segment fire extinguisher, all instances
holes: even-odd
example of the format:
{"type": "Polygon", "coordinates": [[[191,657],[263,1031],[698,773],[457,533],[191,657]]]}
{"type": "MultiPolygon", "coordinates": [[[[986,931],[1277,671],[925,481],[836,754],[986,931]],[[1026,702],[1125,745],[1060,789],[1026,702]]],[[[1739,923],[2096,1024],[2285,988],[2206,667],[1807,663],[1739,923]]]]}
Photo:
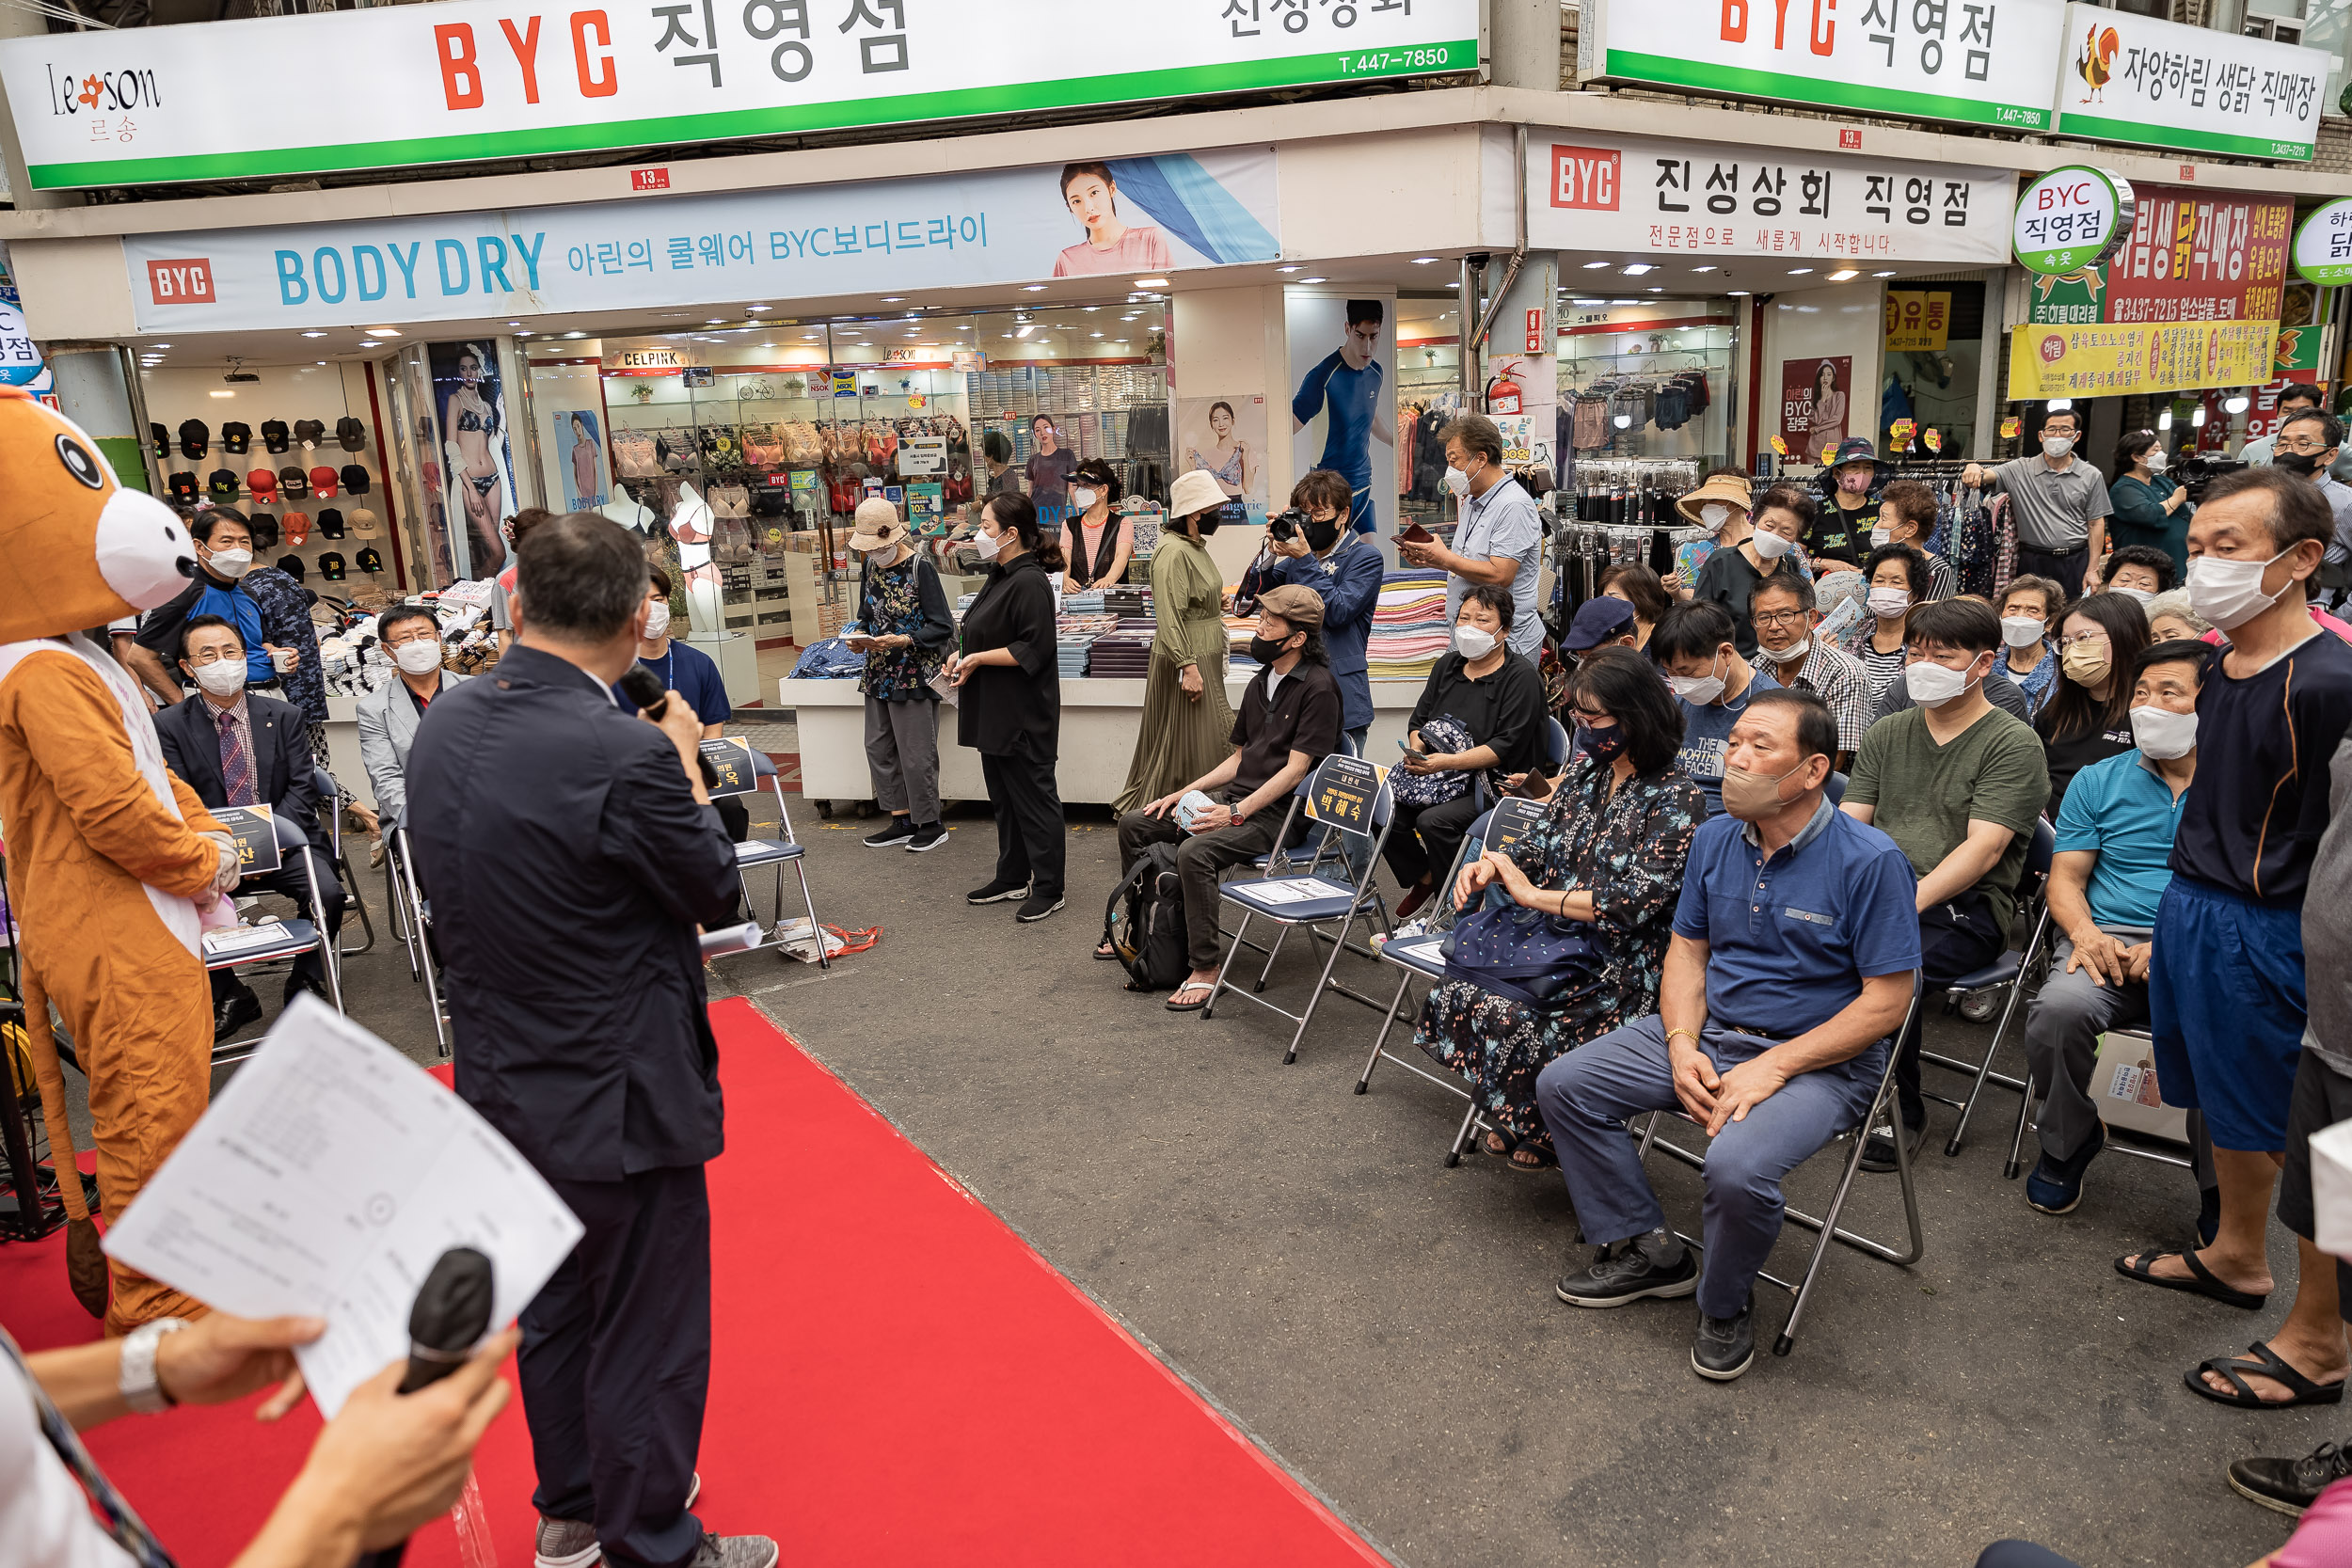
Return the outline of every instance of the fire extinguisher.
{"type": "Polygon", "coordinates": [[[1517,361],[1509,361],[1500,370],[1496,378],[1490,382],[1486,398],[1488,413],[1498,415],[1518,415],[1521,410],[1522,390],[1512,375],[1517,361]]]}

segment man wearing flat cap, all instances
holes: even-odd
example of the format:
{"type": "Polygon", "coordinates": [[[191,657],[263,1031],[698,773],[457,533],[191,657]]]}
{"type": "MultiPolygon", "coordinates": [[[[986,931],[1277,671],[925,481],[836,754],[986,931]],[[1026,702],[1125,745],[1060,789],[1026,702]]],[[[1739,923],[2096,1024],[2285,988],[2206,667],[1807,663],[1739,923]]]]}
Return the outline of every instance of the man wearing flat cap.
{"type": "Polygon", "coordinates": [[[1322,644],[1323,599],[1313,590],[1287,582],[1263,591],[1258,599],[1259,618],[1249,655],[1262,666],[1246,690],[1230,740],[1238,749],[1216,768],[1182,788],[1122,816],[1117,826],[1123,875],[1152,844],[1176,843],[1192,973],[1167,1003],[1171,1011],[1197,1011],[1207,1003],[1220,962],[1217,890],[1220,872],[1271,851],[1283,822],[1290,795],[1326,755],[1341,747],[1343,703],[1322,644]],[[1178,802],[1196,790],[1212,803],[1180,819],[1178,802]]]}

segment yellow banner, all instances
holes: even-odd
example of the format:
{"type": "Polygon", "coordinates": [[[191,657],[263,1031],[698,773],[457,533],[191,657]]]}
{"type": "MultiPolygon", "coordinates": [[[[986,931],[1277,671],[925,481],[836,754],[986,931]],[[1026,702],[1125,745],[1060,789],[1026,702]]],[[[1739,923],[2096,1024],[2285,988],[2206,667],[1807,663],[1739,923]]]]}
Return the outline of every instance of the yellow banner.
{"type": "Polygon", "coordinates": [[[2169,392],[2218,387],[2260,385],[2270,378],[2271,354],[2279,332],[2276,322],[2200,322],[2077,325],[2022,325],[2012,327],[2008,398],[2017,400],[2169,392]]]}
{"type": "Polygon", "coordinates": [[[1884,347],[1887,352],[1942,352],[1947,345],[1952,296],[1948,291],[1925,292],[1890,289],[1884,294],[1884,347]]]}

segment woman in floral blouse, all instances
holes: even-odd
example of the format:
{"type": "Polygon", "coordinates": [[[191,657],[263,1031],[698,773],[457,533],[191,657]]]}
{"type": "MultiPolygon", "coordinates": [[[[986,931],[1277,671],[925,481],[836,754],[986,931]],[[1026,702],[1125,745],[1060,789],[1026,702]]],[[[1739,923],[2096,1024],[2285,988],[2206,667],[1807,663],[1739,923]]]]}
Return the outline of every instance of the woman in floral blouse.
{"type": "Polygon", "coordinates": [[[1474,1100],[1492,1126],[1483,1147],[1525,1170],[1553,1164],[1549,1135],[1534,1100],[1537,1073],[1569,1049],[1654,1010],[1687,853],[1708,808],[1698,786],[1671,769],[1684,732],[1679,707],[1649,663],[1629,649],[1605,648],[1585,657],[1569,680],[1570,711],[1580,732],[1576,754],[1542,824],[1505,852],[1490,851],[1463,868],[1455,886],[1456,908],[1474,908],[1490,885],[1521,905],[1592,925],[1601,960],[1596,982],[1555,1007],[1534,1007],[1486,992],[1469,981],[1443,981],[1430,990],[1417,1027],[1416,1044],[1470,1080],[1474,1100]]]}

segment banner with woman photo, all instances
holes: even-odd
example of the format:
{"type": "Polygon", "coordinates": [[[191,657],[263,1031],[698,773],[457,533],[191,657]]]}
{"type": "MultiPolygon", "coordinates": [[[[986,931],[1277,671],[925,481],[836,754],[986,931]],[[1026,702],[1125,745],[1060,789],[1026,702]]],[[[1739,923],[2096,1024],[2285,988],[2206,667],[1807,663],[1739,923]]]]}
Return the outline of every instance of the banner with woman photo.
{"type": "Polygon", "coordinates": [[[450,519],[462,525],[458,531],[467,558],[460,570],[469,578],[492,577],[503,568],[510,550],[501,525],[520,507],[514,475],[508,417],[494,341],[459,343],[428,343],[426,349],[440,450],[435,456],[450,519]]]}
{"type": "Polygon", "coordinates": [[[1235,394],[1211,398],[1194,397],[1177,399],[1176,472],[1203,469],[1216,478],[1229,501],[1222,521],[1264,525],[1270,510],[1265,457],[1267,434],[1265,400],[1263,394],[1235,394]]]}

